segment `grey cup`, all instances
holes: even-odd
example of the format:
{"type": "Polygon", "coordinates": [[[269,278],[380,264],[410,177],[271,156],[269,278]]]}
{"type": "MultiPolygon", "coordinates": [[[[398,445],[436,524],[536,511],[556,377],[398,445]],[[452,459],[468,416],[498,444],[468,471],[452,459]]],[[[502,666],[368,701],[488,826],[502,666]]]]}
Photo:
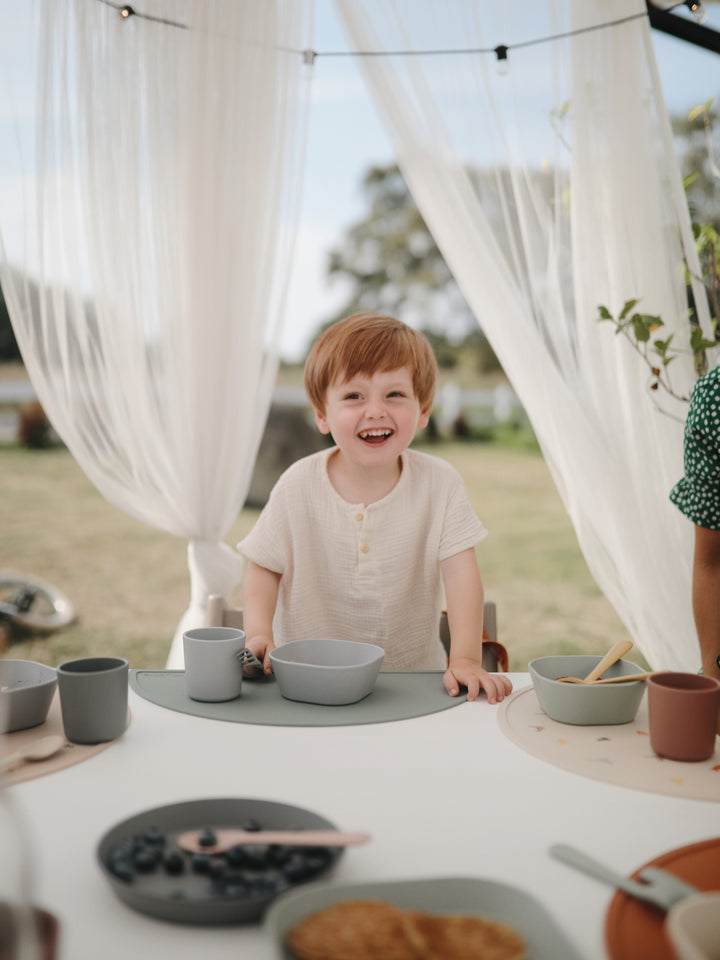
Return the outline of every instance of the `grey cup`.
{"type": "Polygon", "coordinates": [[[183,636],[186,684],[187,693],[190,698],[201,702],[222,702],[240,697],[243,674],[242,652],[245,648],[245,632],[239,629],[226,627],[204,627],[187,630],[183,636]]]}
{"type": "Polygon", "coordinates": [[[117,657],[88,657],[66,662],[57,667],[58,685],[64,731],[70,742],[89,744],[104,742],[115,739],[123,733],[127,726],[128,684],[128,660],[117,657]]]}

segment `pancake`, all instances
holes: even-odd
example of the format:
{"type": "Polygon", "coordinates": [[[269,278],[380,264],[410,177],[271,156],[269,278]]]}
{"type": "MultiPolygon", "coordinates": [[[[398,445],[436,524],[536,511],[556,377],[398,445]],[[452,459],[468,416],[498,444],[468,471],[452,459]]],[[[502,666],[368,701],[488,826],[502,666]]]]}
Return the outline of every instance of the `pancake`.
{"type": "Polygon", "coordinates": [[[406,932],[418,955],[418,960],[527,960],[527,951],[523,938],[509,925],[480,917],[465,915],[435,915],[414,911],[406,915],[406,932]]]}
{"type": "Polygon", "coordinates": [[[527,951],[523,938],[509,925],[480,917],[467,915],[438,915],[404,909],[376,900],[352,900],[338,903],[308,916],[294,927],[287,936],[286,945],[298,960],[527,960],[527,951]]]}
{"type": "Polygon", "coordinates": [[[418,955],[408,939],[404,925],[405,911],[384,902],[369,900],[356,900],[337,903],[304,919],[289,932],[286,943],[293,955],[303,960],[419,960],[418,955]]]}

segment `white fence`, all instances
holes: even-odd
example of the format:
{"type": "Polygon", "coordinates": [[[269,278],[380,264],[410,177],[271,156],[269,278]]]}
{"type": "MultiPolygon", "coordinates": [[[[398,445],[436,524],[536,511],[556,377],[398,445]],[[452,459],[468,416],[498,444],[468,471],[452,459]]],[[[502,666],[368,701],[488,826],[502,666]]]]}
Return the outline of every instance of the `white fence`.
{"type": "MultiPolygon", "coordinates": [[[[452,383],[447,383],[439,390],[433,407],[434,419],[441,433],[451,433],[459,417],[463,417],[470,428],[486,427],[504,423],[523,413],[519,400],[510,386],[504,383],[489,389],[465,390],[452,383]]],[[[0,380],[0,439],[12,440],[17,437],[18,408],[37,399],[35,389],[29,380],[19,378],[0,380]]],[[[303,388],[277,385],[274,392],[273,403],[283,406],[304,407],[309,405],[303,388]]]]}

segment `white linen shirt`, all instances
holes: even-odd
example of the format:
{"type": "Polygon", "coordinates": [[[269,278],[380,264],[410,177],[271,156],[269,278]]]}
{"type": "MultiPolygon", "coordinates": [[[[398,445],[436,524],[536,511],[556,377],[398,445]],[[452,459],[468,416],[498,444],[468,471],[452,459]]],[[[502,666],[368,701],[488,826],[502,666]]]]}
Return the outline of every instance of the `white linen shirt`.
{"type": "Polygon", "coordinates": [[[439,637],[439,618],[444,597],[439,562],[481,542],[488,533],[471,508],[459,473],[446,461],[411,449],[403,452],[401,476],[393,489],[382,499],[368,505],[345,502],[332,485],[326,466],[336,447],[303,458],[289,467],[277,482],[252,531],[236,547],[249,560],[281,575],[273,629],[276,646],[300,638],[323,637],[379,643],[386,651],[382,669],[446,669],[447,658],[439,637]]]}

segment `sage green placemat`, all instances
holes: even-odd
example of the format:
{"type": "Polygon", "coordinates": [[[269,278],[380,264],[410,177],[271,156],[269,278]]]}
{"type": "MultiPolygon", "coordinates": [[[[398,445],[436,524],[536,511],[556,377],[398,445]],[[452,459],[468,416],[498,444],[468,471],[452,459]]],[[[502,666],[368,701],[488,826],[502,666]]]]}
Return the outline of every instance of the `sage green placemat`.
{"type": "Polygon", "coordinates": [[[144,698],[169,709],[207,718],[242,723],[289,726],[320,726],[365,724],[405,719],[441,711],[465,702],[467,696],[450,697],[443,686],[441,671],[417,671],[381,672],[370,695],[357,703],[338,706],[327,706],[291,701],[282,697],[275,679],[262,677],[243,680],[241,697],[231,701],[212,703],[194,701],[186,694],[184,670],[130,670],[130,683],[133,690],[144,698]]]}

